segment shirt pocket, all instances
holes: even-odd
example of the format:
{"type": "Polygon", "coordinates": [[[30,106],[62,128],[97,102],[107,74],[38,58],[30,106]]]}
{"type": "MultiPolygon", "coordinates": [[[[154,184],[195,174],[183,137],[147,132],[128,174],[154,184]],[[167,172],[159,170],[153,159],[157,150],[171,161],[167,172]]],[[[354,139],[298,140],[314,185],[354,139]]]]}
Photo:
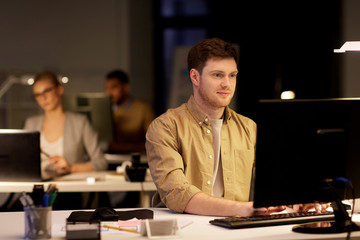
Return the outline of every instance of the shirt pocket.
{"type": "Polygon", "coordinates": [[[248,188],[250,185],[252,174],[252,170],[254,162],[255,157],[255,153],[254,149],[236,149],[234,153],[235,155],[235,166],[236,182],[240,184],[245,185],[244,187],[248,188]]]}

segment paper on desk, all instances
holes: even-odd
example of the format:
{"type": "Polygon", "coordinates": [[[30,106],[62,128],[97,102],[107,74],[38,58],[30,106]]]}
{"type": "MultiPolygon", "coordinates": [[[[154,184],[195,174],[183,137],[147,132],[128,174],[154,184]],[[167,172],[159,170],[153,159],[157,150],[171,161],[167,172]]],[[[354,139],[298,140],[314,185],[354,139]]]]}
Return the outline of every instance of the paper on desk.
{"type": "MultiPolygon", "coordinates": [[[[120,220],[113,222],[104,222],[103,221],[102,226],[106,224],[107,225],[115,227],[124,228],[130,230],[134,230],[139,231],[140,229],[142,219],[141,221],[141,219],[133,218],[134,219],[125,220],[127,221],[120,220]]],[[[114,231],[119,231],[117,230],[111,229],[104,227],[102,227],[102,231],[109,231],[113,232],[114,231]]]]}
{"type": "Polygon", "coordinates": [[[180,229],[182,229],[192,224],[193,222],[192,220],[188,219],[180,219],[179,221],[178,219],[178,224],[180,229]]]}
{"type": "Polygon", "coordinates": [[[125,178],[124,173],[117,173],[114,171],[112,172],[110,172],[106,173],[105,178],[107,180],[120,180],[125,181],[125,178]]]}
{"type": "MultiPolygon", "coordinates": [[[[140,231],[141,221],[141,219],[134,218],[126,221],[122,221],[120,220],[117,222],[106,222],[107,225],[109,225],[126,228],[128,229],[140,231]]],[[[66,234],[66,228],[65,224],[53,224],[52,229],[52,236],[55,237],[64,237],[66,234]]],[[[178,220],[179,229],[182,229],[188,226],[193,223],[193,221],[188,219],[182,219],[178,220]]],[[[124,232],[102,227],[101,230],[104,233],[115,233],[113,232],[126,234],[128,233],[124,232]]],[[[359,220],[360,222],[360,219],[356,219],[359,220]]]]}
{"type": "Polygon", "coordinates": [[[53,224],[52,227],[52,236],[55,237],[62,237],[66,235],[66,228],[65,224],[53,224]]]}
{"type": "Polygon", "coordinates": [[[141,221],[141,219],[133,218],[131,219],[123,221],[125,220],[118,220],[118,226],[121,227],[129,227],[140,226],[141,224],[142,219],[141,221]]]}
{"type": "MultiPolygon", "coordinates": [[[[126,220],[119,220],[118,223],[118,227],[131,228],[131,227],[136,228],[133,230],[139,230],[141,226],[142,221],[141,219],[133,218],[134,219],[126,220]]],[[[181,219],[179,220],[178,221],[178,225],[179,229],[182,229],[192,224],[193,222],[192,220],[188,219],[181,219]]]]}

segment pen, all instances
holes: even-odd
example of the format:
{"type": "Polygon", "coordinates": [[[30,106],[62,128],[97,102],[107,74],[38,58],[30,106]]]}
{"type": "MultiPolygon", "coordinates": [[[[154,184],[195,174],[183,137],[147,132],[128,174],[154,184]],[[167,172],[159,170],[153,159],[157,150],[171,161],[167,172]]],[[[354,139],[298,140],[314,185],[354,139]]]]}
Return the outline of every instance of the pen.
{"type": "Polygon", "coordinates": [[[56,184],[49,184],[47,189],[46,192],[49,196],[50,195],[56,191],[54,190],[58,189],[56,188],[56,184]]]}
{"type": "Polygon", "coordinates": [[[138,231],[134,230],[127,229],[113,226],[109,225],[103,225],[103,227],[114,229],[116,230],[129,232],[134,233],[139,233],[138,231]]]}
{"type": "Polygon", "coordinates": [[[21,198],[20,196],[20,201],[24,207],[34,207],[34,203],[31,197],[24,192],[23,191],[21,198]]]}
{"type": "Polygon", "coordinates": [[[20,202],[21,202],[24,208],[24,211],[26,208],[29,214],[27,216],[30,224],[32,221],[32,219],[40,217],[38,215],[38,213],[33,209],[35,208],[34,203],[32,199],[29,195],[24,192],[23,192],[20,198],[20,202]]]}
{"type": "Polygon", "coordinates": [[[52,206],[57,196],[58,189],[56,187],[54,191],[50,196],[49,202],[49,206],[52,206]]]}
{"type": "Polygon", "coordinates": [[[43,196],[42,201],[42,206],[44,207],[48,207],[49,205],[49,196],[50,198],[49,194],[45,193],[43,196]]]}
{"type": "Polygon", "coordinates": [[[46,156],[46,157],[50,158],[51,157],[50,154],[47,153],[43,151],[40,152],[46,156]]]}
{"type": "Polygon", "coordinates": [[[43,195],[42,202],[42,206],[45,207],[51,206],[55,200],[55,199],[57,195],[58,189],[56,188],[56,184],[49,184],[45,194],[43,195]]]}

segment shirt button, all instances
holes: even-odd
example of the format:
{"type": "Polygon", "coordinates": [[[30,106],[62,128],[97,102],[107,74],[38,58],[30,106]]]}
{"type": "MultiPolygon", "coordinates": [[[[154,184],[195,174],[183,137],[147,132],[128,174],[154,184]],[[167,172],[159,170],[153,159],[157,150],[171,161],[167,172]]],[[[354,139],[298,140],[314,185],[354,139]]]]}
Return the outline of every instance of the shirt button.
{"type": "Polygon", "coordinates": [[[209,184],[211,183],[209,179],[207,182],[207,185],[211,185],[209,184]]]}
{"type": "Polygon", "coordinates": [[[206,132],[209,134],[210,132],[210,130],[208,128],[206,132]]]}
{"type": "Polygon", "coordinates": [[[209,158],[212,159],[214,157],[211,155],[209,155],[209,158]]]}

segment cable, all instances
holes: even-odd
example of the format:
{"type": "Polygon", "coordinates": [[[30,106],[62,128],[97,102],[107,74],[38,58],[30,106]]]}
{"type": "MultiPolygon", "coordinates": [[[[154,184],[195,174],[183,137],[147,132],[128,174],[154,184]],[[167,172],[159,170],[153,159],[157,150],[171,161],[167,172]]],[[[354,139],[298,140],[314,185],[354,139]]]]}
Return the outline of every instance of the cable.
{"type": "MultiPolygon", "coordinates": [[[[345,184],[345,186],[349,186],[351,190],[352,198],[352,206],[350,220],[352,223],[352,218],[354,213],[355,205],[355,191],[353,186],[350,180],[347,179],[343,177],[342,177],[335,178],[335,181],[340,182],[345,184]]],[[[351,233],[351,229],[350,227],[347,233],[346,240],[350,239],[351,233]]],[[[345,190],[344,195],[346,195],[346,187],[345,190]]]]}
{"type": "MultiPolygon", "coordinates": [[[[348,184],[348,185],[350,188],[352,192],[352,204],[351,215],[350,219],[352,223],[352,218],[354,213],[355,205],[355,191],[353,186],[350,180],[348,184]]],[[[347,234],[346,240],[349,240],[350,238],[351,233],[351,229],[350,228],[347,234]]]]}
{"type": "MultiPolygon", "coordinates": [[[[353,186],[350,180],[347,179],[343,177],[338,177],[334,179],[336,183],[337,182],[344,183],[345,185],[344,197],[345,195],[346,197],[346,188],[347,186],[350,187],[352,196],[352,206],[350,220],[352,223],[352,218],[354,213],[355,205],[355,191],[353,186]]],[[[347,232],[346,240],[349,240],[351,235],[352,230],[350,227],[347,232]]]]}
{"type": "MultiPolygon", "coordinates": [[[[346,199],[346,193],[347,187],[350,187],[351,191],[353,204],[352,205],[351,215],[349,218],[349,226],[344,225],[345,230],[347,226],[348,227],[347,232],[346,240],[350,239],[351,233],[353,229],[352,229],[351,225],[355,223],[352,222],[352,217],[354,213],[355,205],[355,191],[351,181],[343,177],[335,177],[337,178],[325,179],[325,181],[329,189],[334,194],[335,198],[338,198],[339,200],[344,199],[346,199]],[[344,188],[344,195],[342,198],[336,194],[334,187],[334,185],[330,183],[340,183],[344,185],[343,190],[344,188]]],[[[344,213],[348,216],[347,212],[344,213]]],[[[341,202],[341,200],[339,204],[343,204],[341,202]]],[[[340,208],[340,206],[337,207],[340,208]]]]}

